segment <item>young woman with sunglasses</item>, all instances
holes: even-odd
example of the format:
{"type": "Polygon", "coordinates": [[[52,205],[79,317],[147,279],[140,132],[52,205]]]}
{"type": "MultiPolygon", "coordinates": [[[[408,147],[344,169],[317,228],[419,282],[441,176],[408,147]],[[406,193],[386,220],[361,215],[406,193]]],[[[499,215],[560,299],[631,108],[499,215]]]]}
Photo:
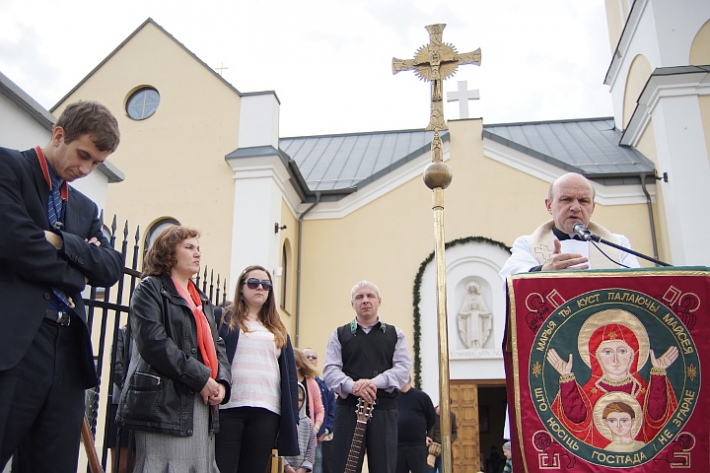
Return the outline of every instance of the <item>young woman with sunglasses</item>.
{"type": "Polygon", "coordinates": [[[238,280],[233,303],[226,308],[219,333],[225,341],[233,379],[233,385],[229,401],[220,407],[220,431],[216,437],[216,460],[221,473],[245,473],[266,471],[272,448],[278,448],[279,455],[299,455],[297,428],[299,420],[297,377],[292,344],[276,308],[271,276],[265,268],[255,265],[244,268],[238,280]]]}

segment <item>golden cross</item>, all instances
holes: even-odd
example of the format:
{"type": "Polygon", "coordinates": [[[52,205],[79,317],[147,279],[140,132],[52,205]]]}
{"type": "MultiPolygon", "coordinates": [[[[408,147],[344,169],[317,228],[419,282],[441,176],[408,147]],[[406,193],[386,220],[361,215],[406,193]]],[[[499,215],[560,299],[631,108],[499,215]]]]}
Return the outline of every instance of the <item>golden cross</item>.
{"type": "Polygon", "coordinates": [[[421,80],[431,82],[431,111],[430,122],[426,129],[436,131],[448,129],[444,116],[443,103],[443,81],[454,75],[459,65],[468,64],[480,65],[481,57],[480,48],[472,52],[459,54],[453,45],[442,42],[443,30],[447,24],[436,24],[426,26],[430,39],[430,43],[421,47],[415,52],[414,59],[402,60],[394,57],[392,63],[393,74],[412,69],[421,80]]]}

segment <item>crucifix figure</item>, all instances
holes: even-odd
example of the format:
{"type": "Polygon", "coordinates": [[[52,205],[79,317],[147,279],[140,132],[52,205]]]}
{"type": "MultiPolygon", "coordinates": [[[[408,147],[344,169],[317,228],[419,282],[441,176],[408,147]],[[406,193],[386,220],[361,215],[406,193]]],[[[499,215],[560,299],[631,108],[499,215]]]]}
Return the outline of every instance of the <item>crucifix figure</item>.
{"type": "Polygon", "coordinates": [[[459,54],[453,45],[441,42],[445,24],[436,24],[426,26],[430,36],[430,42],[417,50],[413,59],[402,60],[394,57],[392,63],[393,74],[407,70],[413,70],[420,79],[431,83],[431,111],[430,122],[426,129],[436,131],[448,129],[444,118],[443,101],[443,81],[454,75],[460,64],[471,64],[480,65],[481,57],[480,48],[472,52],[459,54]]]}

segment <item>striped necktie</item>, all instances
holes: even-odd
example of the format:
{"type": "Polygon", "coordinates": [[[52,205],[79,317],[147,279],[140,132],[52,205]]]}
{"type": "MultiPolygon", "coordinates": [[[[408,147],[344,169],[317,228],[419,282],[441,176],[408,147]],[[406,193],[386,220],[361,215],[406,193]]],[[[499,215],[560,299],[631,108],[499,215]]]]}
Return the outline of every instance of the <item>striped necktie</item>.
{"type": "Polygon", "coordinates": [[[52,188],[50,191],[48,201],[48,217],[50,226],[57,229],[61,229],[62,223],[59,218],[62,213],[62,209],[63,203],[61,198],[60,187],[57,182],[53,182],[52,188]]]}
{"type": "MultiPolygon", "coordinates": [[[[64,203],[61,198],[60,186],[58,181],[53,180],[48,200],[48,219],[51,227],[58,229],[61,229],[62,223],[58,216],[62,215],[62,210],[64,203]]],[[[66,294],[63,290],[53,287],[52,288],[53,293],[59,301],[60,309],[65,310],[70,308],[69,300],[66,294]]]]}

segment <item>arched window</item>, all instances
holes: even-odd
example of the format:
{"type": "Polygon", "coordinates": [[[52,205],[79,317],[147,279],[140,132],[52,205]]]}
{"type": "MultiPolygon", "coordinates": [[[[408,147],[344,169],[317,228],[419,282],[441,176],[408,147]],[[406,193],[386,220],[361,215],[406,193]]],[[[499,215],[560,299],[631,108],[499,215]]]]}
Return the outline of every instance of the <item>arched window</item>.
{"type": "Polygon", "coordinates": [[[154,223],[145,234],[144,247],[144,254],[146,253],[159,233],[166,227],[172,225],[181,225],[178,221],[172,218],[164,218],[154,223]]]}
{"type": "Polygon", "coordinates": [[[285,310],[286,306],[288,282],[288,254],[287,245],[285,241],[282,250],[282,256],[281,260],[282,271],[281,282],[280,307],[285,310]]]}

